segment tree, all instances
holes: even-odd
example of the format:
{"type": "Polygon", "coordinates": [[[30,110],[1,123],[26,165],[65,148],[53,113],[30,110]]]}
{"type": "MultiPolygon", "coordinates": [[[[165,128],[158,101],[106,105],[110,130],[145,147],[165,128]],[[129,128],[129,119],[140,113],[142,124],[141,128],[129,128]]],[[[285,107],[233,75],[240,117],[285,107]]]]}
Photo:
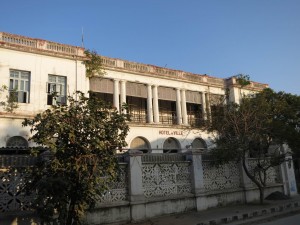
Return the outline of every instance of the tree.
{"type": "Polygon", "coordinates": [[[33,135],[30,139],[39,145],[35,150],[42,148],[46,148],[50,153],[50,160],[39,160],[36,166],[30,169],[31,175],[30,180],[27,184],[27,189],[36,190],[37,196],[33,205],[37,212],[43,222],[52,222],[56,220],[60,225],[74,225],[81,224],[82,219],[86,210],[90,207],[94,206],[98,198],[106,188],[108,183],[117,176],[117,164],[116,157],[114,157],[116,149],[121,149],[126,145],[125,138],[129,130],[127,123],[128,116],[118,111],[95,97],[91,94],[90,98],[85,97],[83,93],[78,92],[77,100],[72,97],[68,96],[68,105],[53,106],[42,113],[38,114],[32,119],[25,119],[22,126],[30,126],[33,135]]]}
{"type": "MultiPolygon", "coordinates": [[[[19,106],[17,101],[17,97],[16,92],[11,92],[10,94],[9,92],[7,96],[6,94],[6,101],[0,101],[0,104],[6,112],[13,113],[15,109],[17,109],[19,106]]],[[[1,98],[1,93],[8,91],[8,87],[6,85],[2,85],[0,88],[0,96],[1,98]]]]}
{"type": "Polygon", "coordinates": [[[266,89],[252,96],[244,96],[241,100],[240,104],[231,103],[218,105],[219,110],[215,119],[210,125],[209,130],[217,133],[215,140],[216,147],[211,150],[218,165],[233,160],[242,161],[243,168],[246,174],[250,179],[258,188],[260,192],[260,202],[263,203],[264,197],[264,190],[266,186],[267,173],[268,169],[279,165],[284,161],[286,152],[279,151],[282,144],[286,144],[294,151],[299,151],[300,143],[300,96],[289,94],[282,92],[277,93],[270,89],[266,89]],[[255,157],[255,162],[251,169],[247,166],[247,157],[255,157]],[[271,145],[273,150],[270,150],[271,145]]]}
{"type": "Polygon", "coordinates": [[[85,54],[87,58],[84,62],[86,69],[86,75],[87,77],[91,77],[95,75],[96,73],[98,76],[102,76],[105,75],[105,72],[102,67],[102,60],[100,56],[98,55],[96,51],[85,50],[85,54]]]}

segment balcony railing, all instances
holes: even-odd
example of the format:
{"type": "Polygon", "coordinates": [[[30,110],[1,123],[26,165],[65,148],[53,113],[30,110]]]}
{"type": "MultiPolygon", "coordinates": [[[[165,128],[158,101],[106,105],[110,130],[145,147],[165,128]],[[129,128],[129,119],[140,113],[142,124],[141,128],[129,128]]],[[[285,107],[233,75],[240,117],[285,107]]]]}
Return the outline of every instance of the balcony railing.
{"type": "Polygon", "coordinates": [[[147,115],[145,111],[132,111],[134,112],[129,112],[129,113],[131,120],[132,123],[146,123],[147,121],[147,115]]]}
{"type": "Polygon", "coordinates": [[[172,125],[177,124],[177,116],[175,111],[169,111],[167,112],[165,111],[160,113],[159,118],[160,123],[164,124],[168,124],[172,125]]]}
{"type": "Polygon", "coordinates": [[[192,127],[200,127],[204,125],[204,119],[200,117],[196,117],[189,115],[188,116],[188,124],[192,127]]]}

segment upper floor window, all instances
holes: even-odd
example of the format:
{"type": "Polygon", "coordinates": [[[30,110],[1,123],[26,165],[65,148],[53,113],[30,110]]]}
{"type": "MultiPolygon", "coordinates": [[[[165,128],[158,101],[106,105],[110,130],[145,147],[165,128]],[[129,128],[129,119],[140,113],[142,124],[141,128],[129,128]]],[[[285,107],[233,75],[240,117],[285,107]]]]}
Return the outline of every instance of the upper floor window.
{"type": "Polygon", "coordinates": [[[47,105],[62,104],[66,104],[66,79],[67,81],[66,77],[62,76],[52,75],[48,75],[47,91],[48,95],[47,100],[47,105]]]}
{"type": "Polygon", "coordinates": [[[30,85],[30,72],[27,71],[11,70],[10,71],[9,90],[10,96],[15,102],[24,103],[29,103],[30,85]]]}

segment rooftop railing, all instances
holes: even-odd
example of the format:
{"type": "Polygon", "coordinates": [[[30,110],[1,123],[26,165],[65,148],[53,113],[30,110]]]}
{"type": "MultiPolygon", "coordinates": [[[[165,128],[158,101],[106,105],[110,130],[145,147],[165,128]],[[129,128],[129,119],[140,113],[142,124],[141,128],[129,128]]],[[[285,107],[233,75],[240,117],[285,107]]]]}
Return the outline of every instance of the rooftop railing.
{"type": "Polygon", "coordinates": [[[125,70],[134,72],[139,73],[146,73],[152,76],[157,76],[161,77],[177,79],[184,80],[196,83],[207,83],[207,85],[214,85],[224,87],[225,83],[224,79],[220,78],[210,77],[210,76],[191,73],[185,72],[183,71],[166,68],[145,64],[133,62],[131,62],[124,60],[111,58],[103,56],[101,56],[103,66],[109,68],[113,68],[125,70]]]}
{"type": "MultiPolygon", "coordinates": [[[[109,68],[113,68],[125,70],[138,73],[142,73],[163,78],[182,80],[188,81],[194,83],[199,83],[210,86],[217,86],[223,88],[226,86],[225,79],[208,76],[205,73],[204,75],[191,73],[186,72],[152,65],[126,61],[126,60],[117,59],[101,56],[103,66],[109,68]]],[[[31,38],[23,36],[1,32],[0,33],[0,43],[8,46],[17,47],[15,46],[25,47],[42,51],[45,53],[51,54],[51,53],[63,55],[68,57],[73,56],[85,57],[84,51],[85,49],[80,47],[57,43],[39,39],[31,38]]],[[[250,87],[257,89],[263,89],[267,87],[267,85],[259,83],[254,82],[250,87]]]]}
{"type": "Polygon", "coordinates": [[[67,55],[68,55],[74,56],[73,55],[84,57],[85,56],[84,52],[84,48],[69,45],[52,42],[44,40],[31,38],[13,34],[6,33],[4,32],[0,32],[0,42],[6,43],[8,44],[12,44],[16,46],[20,46],[27,47],[35,49],[40,50],[67,55]]]}

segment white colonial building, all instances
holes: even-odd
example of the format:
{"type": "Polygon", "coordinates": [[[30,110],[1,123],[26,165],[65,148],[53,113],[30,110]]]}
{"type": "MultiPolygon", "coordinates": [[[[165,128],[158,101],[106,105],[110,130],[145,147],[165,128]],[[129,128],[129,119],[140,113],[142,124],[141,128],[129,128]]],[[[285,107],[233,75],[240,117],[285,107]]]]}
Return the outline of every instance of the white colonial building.
{"type": "MultiPolygon", "coordinates": [[[[18,108],[12,113],[6,113],[2,107],[0,110],[0,147],[24,147],[28,146],[27,140],[30,135],[29,128],[23,128],[21,124],[24,118],[32,117],[36,114],[47,109],[50,105],[54,104],[58,101],[62,103],[66,103],[66,96],[76,90],[80,90],[84,92],[88,92],[88,80],[85,76],[85,67],[82,62],[85,58],[83,48],[60,44],[47,41],[9,34],[1,32],[0,35],[0,87],[4,85],[8,87],[8,91],[1,93],[1,101],[6,101],[6,96],[10,95],[14,95],[18,103],[18,108]],[[51,94],[55,90],[58,94],[58,98],[54,99],[51,94]]],[[[29,142],[29,146],[33,144],[29,142]]]]}
{"type": "MultiPolygon", "coordinates": [[[[128,105],[128,112],[131,116],[130,131],[127,137],[127,149],[138,149],[118,156],[120,166],[119,177],[108,191],[103,194],[96,208],[87,215],[88,224],[102,224],[143,220],[164,214],[184,212],[188,210],[201,210],[231,203],[243,203],[259,199],[258,189],[246,175],[239,162],[234,161],[219,167],[212,166],[210,158],[205,158],[203,152],[196,150],[210,148],[210,135],[202,129],[205,120],[214,120],[215,105],[229,92],[229,101],[239,102],[242,95],[260,91],[268,85],[253,82],[245,88],[241,89],[234,77],[224,79],[127,61],[113,58],[101,57],[106,74],[102,77],[96,74],[87,79],[84,61],[86,57],[83,48],[0,32],[0,88],[3,84],[9,89],[1,93],[0,102],[6,102],[6,96],[13,96],[20,106],[11,113],[0,107],[0,213],[6,213],[25,211],[31,202],[19,186],[25,176],[22,172],[12,175],[6,168],[23,167],[35,165],[29,155],[22,156],[18,148],[26,149],[36,143],[27,142],[31,134],[28,127],[22,127],[23,118],[30,118],[54,104],[67,104],[66,96],[78,90],[86,93],[90,91],[100,98],[111,103],[119,110],[124,102],[128,105]],[[57,98],[53,99],[53,92],[58,94],[57,98]],[[181,154],[159,154],[177,152],[181,154]],[[152,154],[142,154],[147,152],[152,154]]],[[[297,190],[291,158],[289,155],[285,163],[275,168],[270,168],[268,173],[266,195],[278,190],[290,196],[297,195],[297,190]]],[[[255,169],[255,159],[248,159],[249,168],[255,169]]]]}
{"type": "MultiPolygon", "coordinates": [[[[22,127],[21,123],[25,117],[31,117],[46,109],[57,101],[61,103],[66,103],[66,96],[77,90],[84,92],[91,91],[101,98],[110,102],[119,109],[123,103],[127,103],[132,120],[130,124],[130,132],[127,138],[128,148],[152,152],[184,151],[191,148],[206,148],[209,144],[209,137],[207,133],[198,131],[204,120],[214,118],[209,118],[216,102],[224,96],[226,90],[230,91],[230,101],[238,102],[242,93],[263,90],[267,85],[252,82],[248,88],[241,90],[235,82],[235,78],[223,79],[171,69],[126,61],[118,59],[103,57],[103,65],[106,73],[103,78],[96,75],[88,79],[85,74],[85,67],[83,63],[85,57],[83,48],[32,38],[0,32],[0,85],[8,86],[8,92],[1,95],[1,100],[5,101],[7,95],[14,95],[17,99],[19,107],[12,113],[6,113],[2,107],[0,111],[0,147],[19,146],[28,146],[27,140],[30,135],[29,129],[22,127]],[[55,101],[52,97],[53,90],[60,95],[55,101]]],[[[34,144],[29,142],[29,146],[34,144]]]]}

